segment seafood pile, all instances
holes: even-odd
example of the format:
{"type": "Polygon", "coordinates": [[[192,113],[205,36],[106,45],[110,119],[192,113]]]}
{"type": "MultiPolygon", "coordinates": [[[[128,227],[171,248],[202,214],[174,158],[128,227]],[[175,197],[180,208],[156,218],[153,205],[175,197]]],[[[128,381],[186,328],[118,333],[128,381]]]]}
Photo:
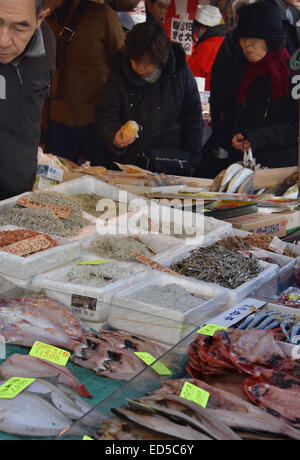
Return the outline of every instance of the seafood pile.
{"type": "MultiPolygon", "coordinates": [[[[57,383],[53,383],[45,379],[37,378],[34,382],[21,393],[13,399],[0,399],[0,411],[1,415],[0,424],[0,431],[12,435],[24,436],[32,438],[51,437],[57,436],[59,433],[67,428],[75,421],[87,414],[93,408],[83,400],[69,387],[65,385],[57,383]]],[[[97,427],[97,417],[87,415],[84,420],[86,425],[93,427],[97,427]]],[[[4,385],[5,381],[0,381],[0,385],[4,385]]]]}
{"type": "Polygon", "coordinates": [[[235,289],[247,281],[253,278],[263,271],[263,269],[256,259],[250,259],[241,254],[230,251],[222,247],[213,246],[194,249],[196,250],[191,251],[190,256],[171,266],[171,269],[182,275],[199,279],[208,282],[212,282],[226,288],[235,289]]]}
{"type": "Polygon", "coordinates": [[[225,170],[220,173],[214,180],[211,190],[215,192],[238,193],[253,193],[253,178],[254,170],[244,167],[239,163],[234,163],[225,170]]]}
{"type": "Polygon", "coordinates": [[[0,250],[5,252],[9,252],[15,254],[21,253],[23,257],[25,257],[52,247],[54,247],[58,244],[50,236],[29,230],[15,230],[11,231],[9,230],[0,232],[0,250]],[[34,242],[36,239],[36,237],[42,237],[46,244],[39,245],[35,248],[34,242]],[[23,243],[20,245],[16,245],[16,243],[23,243]]]}
{"type": "Polygon", "coordinates": [[[251,314],[238,325],[237,328],[239,330],[248,330],[252,329],[263,330],[272,330],[277,339],[291,344],[296,345],[300,344],[300,318],[296,318],[295,315],[273,311],[259,311],[251,314]]]}
{"type": "MultiPolygon", "coordinates": [[[[245,244],[266,250],[271,251],[270,245],[274,237],[275,236],[257,233],[253,233],[244,237],[234,237],[236,238],[240,241],[241,241],[245,244]]],[[[290,249],[291,248],[287,247],[284,250],[283,255],[293,258],[297,258],[298,254],[290,249]]]]}
{"type": "Polygon", "coordinates": [[[138,267],[134,266],[125,266],[125,264],[117,264],[113,262],[106,262],[105,264],[95,265],[84,265],[76,266],[65,275],[63,281],[74,284],[79,285],[85,285],[99,288],[106,285],[110,283],[135,274],[138,270],[138,267]]]}
{"type": "Polygon", "coordinates": [[[194,307],[198,306],[206,300],[205,298],[200,296],[189,293],[185,288],[176,284],[172,283],[164,286],[152,285],[139,290],[131,295],[131,299],[137,300],[153,305],[158,305],[163,307],[175,309],[176,311],[180,311],[184,312],[194,307]]]}
{"type": "Polygon", "coordinates": [[[65,237],[74,237],[81,231],[84,226],[84,221],[81,208],[78,203],[69,196],[61,193],[53,192],[35,192],[26,195],[26,199],[31,200],[35,202],[52,205],[52,209],[48,207],[35,208],[31,207],[24,207],[18,204],[0,215],[0,225],[14,225],[20,227],[31,229],[38,232],[65,237]],[[70,209],[70,215],[65,218],[59,217],[53,210],[53,206],[68,208],[70,209]]]}
{"type": "Polygon", "coordinates": [[[208,439],[221,440],[235,440],[252,438],[257,439],[283,438],[300,439],[300,433],[284,421],[262,410],[239,396],[197,379],[176,379],[166,381],[159,389],[150,394],[135,401],[129,401],[127,407],[119,409],[111,409],[117,417],[111,417],[101,422],[100,427],[94,437],[99,440],[175,440],[181,439],[200,440],[208,439]],[[180,396],[183,386],[187,382],[210,393],[206,409],[199,405],[180,396]]]}
{"type": "Polygon", "coordinates": [[[91,193],[92,194],[84,194],[72,195],[72,199],[76,200],[83,211],[95,217],[101,217],[104,212],[107,220],[119,216],[122,212],[127,212],[127,204],[125,207],[124,211],[121,210],[118,202],[114,201],[115,207],[115,212],[111,213],[108,207],[106,210],[97,211],[97,206],[100,200],[104,200],[109,201],[105,197],[91,193]]]}
{"type": "Polygon", "coordinates": [[[138,261],[132,254],[137,252],[145,256],[149,257],[153,257],[153,254],[147,246],[140,241],[133,237],[115,237],[107,235],[103,235],[92,242],[89,247],[88,250],[102,257],[106,258],[106,257],[121,261],[134,262],[138,261]]]}
{"type": "Polygon", "coordinates": [[[88,338],[76,348],[74,353],[71,357],[72,361],[82,367],[94,370],[97,375],[103,376],[115,380],[129,380],[145,369],[145,364],[133,353],[138,352],[144,352],[149,353],[157,359],[162,356],[166,349],[162,346],[155,343],[149,340],[123,332],[110,330],[111,331],[100,331],[95,338],[88,338]]]}
{"type": "Polygon", "coordinates": [[[280,296],[276,302],[276,303],[285,305],[290,306],[294,308],[299,308],[300,306],[300,289],[296,287],[290,287],[284,291],[280,296]]]}
{"type": "Polygon", "coordinates": [[[289,358],[277,342],[271,330],[244,330],[231,329],[216,332],[213,337],[200,334],[188,349],[189,362],[187,368],[189,375],[195,378],[205,378],[205,376],[214,381],[224,375],[241,374],[242,380],[240,384],[243,392],[255,405],[259,406],[265,411],[281,418],[286,422],[296,428],[300,428],[300,386],[300,362],[289,358]]]}

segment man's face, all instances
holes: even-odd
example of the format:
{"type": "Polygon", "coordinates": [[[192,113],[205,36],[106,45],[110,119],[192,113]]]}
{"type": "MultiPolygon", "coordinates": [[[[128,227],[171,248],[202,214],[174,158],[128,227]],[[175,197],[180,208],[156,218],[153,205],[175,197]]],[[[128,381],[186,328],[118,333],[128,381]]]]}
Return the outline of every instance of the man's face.
{"type": "Polygon", "coordinates": [[[154,17],[158,22],[163,22],[166,14],[169,8],[169,4],[163,2],[158,0],[153,1],[152,3],[151,0],[147,0],[147,4],[149,11],[154,17]]]}
{"type": "Polygon", "coordinates": [[[293,6],[297,7],[298,9],[300,6],[300,0],[284,0],[284,3],[286,7],[293,6]]]}
{"type": "Polygon", "coordinates": [[[43,10],[37,19],[36,10],[36,0],[0,0],[0,63],[8,64],[22,53],[31,39],[35,32],[40,26],[49,11],[47,10],[43,10]]]}

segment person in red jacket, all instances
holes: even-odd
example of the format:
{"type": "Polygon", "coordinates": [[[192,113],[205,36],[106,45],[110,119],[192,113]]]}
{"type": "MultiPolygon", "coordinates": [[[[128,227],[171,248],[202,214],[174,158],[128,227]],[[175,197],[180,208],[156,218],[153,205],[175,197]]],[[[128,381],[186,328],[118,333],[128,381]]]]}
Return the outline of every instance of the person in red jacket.
{"type": "Polygon", "coordinates": [[[220,24],[222,17],[220,10],[218,8],[211,5],[198,5],[195,18],[193,24],[193,36],[196,36],[197,43],[195,45],[193,53],[189,62],[190,67],[195,77],[200,77],[205,78],[206,82],[205,87],[205,91],[210,91],[210,85],[211,71],[215,58],[228,30],[226,25],[220,24]]]}

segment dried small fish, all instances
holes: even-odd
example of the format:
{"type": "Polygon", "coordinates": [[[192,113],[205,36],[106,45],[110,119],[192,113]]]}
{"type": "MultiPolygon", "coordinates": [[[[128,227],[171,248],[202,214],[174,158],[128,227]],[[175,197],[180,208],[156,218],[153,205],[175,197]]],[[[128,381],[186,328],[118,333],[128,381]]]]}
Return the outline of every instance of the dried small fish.
{"type": "Polygon", "coordinates": [[[171,269],[182,275],[195,278],[209,282],[216,283],[224,287],[232,289],[236,288],[245,282],[253,278],[264,270],[259,264],[256,259],[249,259],[242,255],[228,250],[222,247],[214,246],[200,248],[191,251],[190,256],[171,266],[171,269]]]}

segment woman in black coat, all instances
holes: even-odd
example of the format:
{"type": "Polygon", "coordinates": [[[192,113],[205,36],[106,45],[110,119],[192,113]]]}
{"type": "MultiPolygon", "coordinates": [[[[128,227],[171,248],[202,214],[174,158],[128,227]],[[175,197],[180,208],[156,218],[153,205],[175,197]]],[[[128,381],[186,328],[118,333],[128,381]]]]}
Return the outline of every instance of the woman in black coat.
{"type": "Polygon", "coordinates": [[[200,167],[202,150],[202,113],[200,97],[194,77],[186,62],[184,50],[178,44],[171,44],[164,29],[157,22],[137,24],[127,37],[127,43],[123,53],[119,55],[115,66],[108,79],[96,114],[100,136],[112,153],[112,161],[136,165],[158,172],[163,172],[171,174],[188,175],[200,167]],[[138,137],[134,136],[130,140],[122,138],[122,126],[130,120],[134,120],[141,128],[138,137]]]}
{"type": "Polygon", "coordinates": [[[240,69],[235,69],[236,75],[240,75],[239,83],[236,96],[237,100],[232,141],[233,146],[239,154],[233,159],[242,158],[241,152],[251,147],[258,163],[264,166],[276,168],[296,165],[298,161],[298,103],[292,99],[290,83],[291,75],[289,68],[290,55],[284,46],[285,35],[278,11],[273,5],[262,2],[249,5],[240,12],[239,22],[235,34],[244,56],[244,62],[240,69]]]}

